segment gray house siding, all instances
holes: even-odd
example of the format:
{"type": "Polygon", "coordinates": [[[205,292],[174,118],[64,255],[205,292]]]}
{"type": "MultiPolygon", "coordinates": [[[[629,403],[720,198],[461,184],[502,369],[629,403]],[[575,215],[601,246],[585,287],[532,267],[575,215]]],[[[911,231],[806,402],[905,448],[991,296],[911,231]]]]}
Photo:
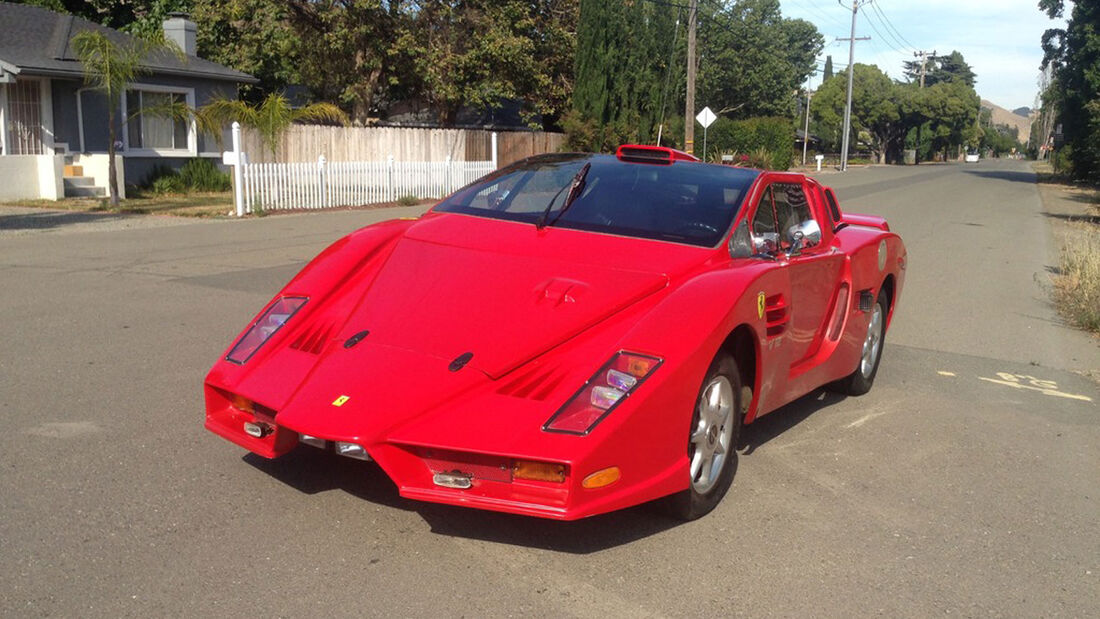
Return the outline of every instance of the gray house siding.
{"type": "MultiPolygon", "coordinates": [[[[82,116],[83,134],[83,153],[106,153],[108,148],[107,103],[103,94],[87,89],[81,80],[53,79],[51,83],[54,124],[54,141],[68,144],[69,152],[81,152],[81,124],[77,118],[82,116]],[[78,95],[80,99],[79,109],[77,103],[78,95]]],[[[201,107],[216,98],[237,99],[237,83],[213,81],[207,79],[170,76],[147,75],[137,78],[138,85],[159,86],[192,90],[194,94],[194,107],[201,107]]],[[[144,183],[155,167],[181,168],[193,155],[142,155],[128,154],[125,146],[118,151],[122,156],[126,183],[136,185],[144,183]]],[[[199,132],[196,136],[196,156],[213,157],[225,149],[231,136],[225,130],[222,144],[199,132]]],[[[121,108],[117,115],[117,140],[123,140],[121,108]]]]}

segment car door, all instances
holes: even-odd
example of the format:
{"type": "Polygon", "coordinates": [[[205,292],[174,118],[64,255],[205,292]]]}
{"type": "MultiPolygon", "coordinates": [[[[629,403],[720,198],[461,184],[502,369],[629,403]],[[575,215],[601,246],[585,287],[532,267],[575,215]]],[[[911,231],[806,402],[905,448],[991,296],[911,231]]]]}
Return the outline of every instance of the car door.
{"type": "Polygon", "coordinates": [[[820,229],[831,228],[830,221],[819,221],[810,205],[805,185],[800,182],[780,182],[772,184],[772,191],[780,234],[780,249],[787,257],[791,290],[791,322],[787,344],[790,348],[791,370],[793,375],[808,369],[823,340],[824,329],[836,291],[843,263],[843,254],[833,246],[819,242],[806,244],[794,251],[792,247],[792,232],[805,222],[815,220],[820,229]]]}

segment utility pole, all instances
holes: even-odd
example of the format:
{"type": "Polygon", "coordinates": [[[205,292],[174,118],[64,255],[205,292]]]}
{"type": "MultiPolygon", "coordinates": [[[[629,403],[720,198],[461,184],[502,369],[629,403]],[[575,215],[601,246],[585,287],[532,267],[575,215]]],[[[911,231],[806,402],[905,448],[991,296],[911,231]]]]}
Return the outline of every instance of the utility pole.
{"type": "MultiPolygon", "coordinates": [[[[930,54],[922,50],[918,52],[914,52],[914,57],[918,57],[921,59],[920,80],[920,88],[923,89],[925,84],[926,66],[929,59],[935,58],[936,54],[935,50],[930,54]]],[[[914,160],[917,165],[920,161],[919,157],[921,148],[923,122],[917,126],[917,141],[914,160]]]]}
{"type": "Polygon", "coordinates": [[[919,78],[920,80],[920,88],[923,89],[925,85],[925,78],[927,61],[936,57],[936,51],[934,50],[930,54],[924,50],[913,53],[914,57],[919,57],[921,60],[921,65],[919,78]]]}
{"type": "Polygon", "coordinates": [[[807,88],[805,123],[803,142],[802,165],[805,166],[807,162],[807,149],[809,137],[808,130],[810,111],[810,104],[813,92],[807,88]]]}
{"type": "Polygon", "coordinates": [[[685,151],[692,155],[694,150],[695,96],[696,62],[696,35],[698,0],[691,0],[689,8],[687,50],[687,76],[685,122],[685,151]]]}
{"type": "Polygon", "coordinates": [[[857,40],[869,40],[871,37],[862,37],[858,39],[855,36],[857,15],[859,7],[871,0],[852,0],[852,16],[850,37],[846,39],[836,39],[849,41],[849,55],[847,93],[843,131],[841,161],[841,170],[846,172],[848,163],[849,141],[850,136],[852,99],[854,75],[854,45],[857,40]]]}

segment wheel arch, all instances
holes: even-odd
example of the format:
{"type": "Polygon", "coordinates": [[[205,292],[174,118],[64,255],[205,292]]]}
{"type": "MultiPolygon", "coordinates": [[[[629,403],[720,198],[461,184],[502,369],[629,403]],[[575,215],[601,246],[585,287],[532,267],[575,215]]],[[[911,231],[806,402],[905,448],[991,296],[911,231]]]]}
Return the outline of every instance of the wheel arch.
{"type": "Polygon", "coordinates": [[[743,323],[735,327],[729,334],[720,346],[720,350],[728,354],[735,360],[737,367],[742,389],[741,395],[742,399],[741,406],[744,422],[749,424],[756,414],[755,406],[758,400],[756,396],[759,390],[757,382],[759,375],[760,351],[759,339],[750,325],[743,323]],[[748,388],[749,402],[743,401],[748,388]]]}

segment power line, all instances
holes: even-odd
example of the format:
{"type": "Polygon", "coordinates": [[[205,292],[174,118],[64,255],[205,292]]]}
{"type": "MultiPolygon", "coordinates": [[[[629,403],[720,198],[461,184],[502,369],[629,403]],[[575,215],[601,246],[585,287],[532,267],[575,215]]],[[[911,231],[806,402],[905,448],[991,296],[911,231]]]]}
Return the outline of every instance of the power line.
{"type": "Polygon", "coordinates": [[[891,29],[904,44],[911,49],[916,49],[917,47],[907,40],[897,28],[892,23],[881,8],[877,6],[878,2],[872,2],[871,5],[873,9],[882,17],[887,27],[891,29]]]}
{"type": "Polygon", "coordinates": [[[660,146],[661,137],[662,137],[668,90],[670,86],[672,69],[675,56],[680,19],[682,14],[682,9],[678,9],[676,22],[674,28],[674,36],[672,41],[669,61],[666,70],[666,75],[665,86],[662,92],[661,105],[661,112],[658,135],[656,145],[660,146]]]}
{"type": "MultiPolygon", "coordinates": [[[[900,47],[893,45],[879,29],[871,18],[873,16],[878,17],[872,12],[869,13],[865,8],[863,11],[864,15],[868,17],[867,21],[874,31],[880,37],[881,41],[893,50],[907,57],[912,50],[908,49],[903,49],[905,46],[898,41],[897,38],[890,34],[891,38],[900,45],[900,47]]],[[[883,23],[883,28],[889,35],[889,31],[883,23]]],[[[873,2],[871,6],[874,6],[873,2]]]]}

